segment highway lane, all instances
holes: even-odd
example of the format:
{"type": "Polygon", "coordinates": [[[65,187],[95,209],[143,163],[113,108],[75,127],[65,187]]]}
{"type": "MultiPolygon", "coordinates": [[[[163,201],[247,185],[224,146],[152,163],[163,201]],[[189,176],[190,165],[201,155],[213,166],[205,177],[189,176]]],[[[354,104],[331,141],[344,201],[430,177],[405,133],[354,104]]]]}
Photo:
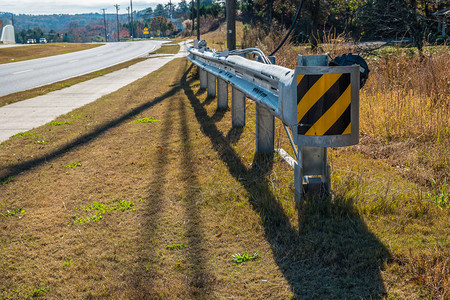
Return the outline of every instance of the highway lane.
{"type": "Polygon", "coordinates": [[[134,42],[108,43],[102,46],[86,50],[32,60],[3,64],[0,65],[0,96],[30,89],[77,76],[89,73],[114,65],[121,63],[146,54],[159,48],[164,41],[138,41],[134,42]]]}

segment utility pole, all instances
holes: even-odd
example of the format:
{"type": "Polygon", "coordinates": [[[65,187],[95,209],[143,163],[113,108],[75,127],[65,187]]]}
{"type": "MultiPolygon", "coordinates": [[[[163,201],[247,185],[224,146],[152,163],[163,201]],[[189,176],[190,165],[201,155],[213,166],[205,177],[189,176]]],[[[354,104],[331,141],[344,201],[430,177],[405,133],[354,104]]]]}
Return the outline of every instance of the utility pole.
{"type": "Polygon", "coordinates": [[[11,15],[12,26],[14,26],[14,15],[12,12],[11,15]]]}
{"type": "Polygon", "coordinates": [[[227,29],[227,47],[230,51],[236,49],[236,29],[235,23],[236,17],[235,0],[226,0],[226,7],[227,29]]]}
{"type": "Polygon", "coordinates": [[[133,28],[134,30],[133,21],[133,9],[132,0],[130,0],[131,14],[131,38],[133,39],[134,36],[133,31],[134,31],[133,28]]]}
{"type": "Polygon", "coordinates": [[[194,25],[195,23],[194,4],[194,0],[191,0],[191,13],[192,27],[192,31],[191,35],[194,36],[195,29],[194,25]]]}
{"type": "Polygon", "coordinates": [[[197,0],[197,40],[200,41],[200,0],[197,0]]]}
{"type": "Polygon", "coordinates": [[[172,20],[172,5],[171,0],[169,0],[169,20],[172,20]]]}
{"type": "Polygon", "coordinates": [[[120,7],[121,6],[117,4],[113,6],[116,8],[117,25],[117,39],[118,43],[120,41],[119,30],[119,21],[118,12],[120,7]]]}
{"type": "Polygon", "coordinates": [[[106,21],[105,12],[107,9],[100,9],[103,11],[104,25],[105,41],[108,42],[107,35],[107,25],[106,21]]]}
{"type": "Polygon", "coordinates": [[[127,7],[128,17],[129,31],[130,39],[131,37],[131,29],[130,14],[130,7],[127,7]]]}

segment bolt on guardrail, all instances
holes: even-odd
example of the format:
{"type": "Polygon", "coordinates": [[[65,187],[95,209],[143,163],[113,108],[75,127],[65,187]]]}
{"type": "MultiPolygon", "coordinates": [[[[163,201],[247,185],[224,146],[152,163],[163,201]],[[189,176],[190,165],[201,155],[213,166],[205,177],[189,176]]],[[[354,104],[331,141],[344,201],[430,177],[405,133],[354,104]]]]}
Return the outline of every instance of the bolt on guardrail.
{"type": "MultiPolygon", "coordinates": [[[[327,163],[327,147],[339,147],[357,144],[359,140],[359,105],[360,65],[338,66],[328,66],[328,55],[316,55],[298,56],[298,66],[293,70],[273,64],[266,64],[256,61],[249,60],[241,56],[245,50],[217,52],[209,49],[204,42],[194,41],[194,47],[189,48],[188,59],[197,66],[200,79],[200,88],[206,88],[209,96],[217,96],[217,105],[219,109],[228,108],[228,85],[232,86],[231,97],[231,119],[232,127],[245,127],[245,97],[249,98],[256,102],[256,153],[274,153],[274,117],[279,118],[283,123],[296,155],[294,171],[295,200],[299,202],[306,192],[330,193],[330,167],[327,163]]],[[[264,56],[259,59],[268,62],[269,58],[264,56]]],[[[251,51],[261,51],[255,48],[251,51]]]]}

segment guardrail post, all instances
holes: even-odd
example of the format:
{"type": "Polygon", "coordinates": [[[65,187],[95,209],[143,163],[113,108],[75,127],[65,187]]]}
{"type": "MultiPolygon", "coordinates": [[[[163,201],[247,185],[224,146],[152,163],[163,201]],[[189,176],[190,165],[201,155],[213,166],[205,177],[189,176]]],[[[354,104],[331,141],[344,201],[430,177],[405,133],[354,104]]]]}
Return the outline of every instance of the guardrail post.
{"type": "Polygon", "coordinates": [[[245,125],[245,95],[235,87],[232,87],[231,111],[232,127],[244,127],[245,125]]]}
{"type": "Polygon", "coordinates": [[[273,153],[274,149],[274,117],[269,110],[260,104],[256,103],[256,152],[261,153],[273,153]]]}
{"type": "Polygon", "coordinates": [[[217,95],[217,108],[220,109],[226,109],[228,106],[228,86],[227,82],[222,79],[218,78],[217,81],[217,90],[218,88],[217,95]]]}
{"type": "MultiPolygon", "coordinates": [[[[295,200],[298,202],[302,199],[304,192],[307,192],[316,194],[320,194],[323,188],[328,193],[330,193],[330,185],[331,181],[330,176],[330,167],[327,163],[327,148],[323,147],[303,147],[299,145],[297,161],[299,161],[295,168],[294,173],[295,200]]],[[[298,66],[328,66],[328,55],[305,55],[307,56],[298,55],[298,66]]]]}
{"type": "Polygon", "coordinates": [[[207,87],[207,72],[199,67],[197,67],[199,73],[200,83],[200,88],[202,89],[206,89],[207,87]]]}
{"type": "Polygon", "coordinates": [[[207,95],[213,97],[217,96],[216,95],[216,76],[215,76],[211,73],[207,73],[207,95]]]}

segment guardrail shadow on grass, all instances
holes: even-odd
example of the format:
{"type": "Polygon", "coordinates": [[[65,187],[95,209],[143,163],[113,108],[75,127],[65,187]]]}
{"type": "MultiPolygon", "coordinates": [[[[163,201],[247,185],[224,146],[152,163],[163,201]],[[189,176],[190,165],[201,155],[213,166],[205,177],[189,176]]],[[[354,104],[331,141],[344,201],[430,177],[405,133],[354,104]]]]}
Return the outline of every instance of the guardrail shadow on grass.
{"type": "Polygon", "coordinates": [[[154,99],[153,101],[145,103],[137,107],[117,118],[99,126],[88,133],[83,135],[53,151],[40,157],[39,157],[10,166],[7,166],[0,170],[0,182],[1,182],[13,176],[17,176],[21,173],[34,168],[42,164],[47,163],[77,148],[87,144],[97,138],[111,129],[116,127],[136,116],[148,109],[171,97],[181,90],[181,86],[177,85],[162,95],[154,99]]]}
{"type": "Polygon", "coordinates": [[[213,118],[209,116],[205,108],[186,80],[192,66],[185,73],[182,80],[182,87],[188,98],[203,132],[211,141],[214,149],[227,167],[231,175],[237,179],[247,179],[239,181],[248,193],[252,208],[259,214],[265,230],[265,237],[270,244],[276,263],[289,283],[295,296],[302,299],[341,299],[368,298],[375,299],[382,298],[386,292],[381,276],[381,268],[390,255],[386,248],[368,229],[364,222],[356,212],[350,199],[342,199],[338,197],[334,200],[319,201],[309,200],[299,206],[299,232],[293,227],[281,206],[271,191],[269,181],[263,176],[272,169],[273,157],[257,154],[251,167],[247,168],[231,145],[230,141],[217,127],[213,118]]]}

